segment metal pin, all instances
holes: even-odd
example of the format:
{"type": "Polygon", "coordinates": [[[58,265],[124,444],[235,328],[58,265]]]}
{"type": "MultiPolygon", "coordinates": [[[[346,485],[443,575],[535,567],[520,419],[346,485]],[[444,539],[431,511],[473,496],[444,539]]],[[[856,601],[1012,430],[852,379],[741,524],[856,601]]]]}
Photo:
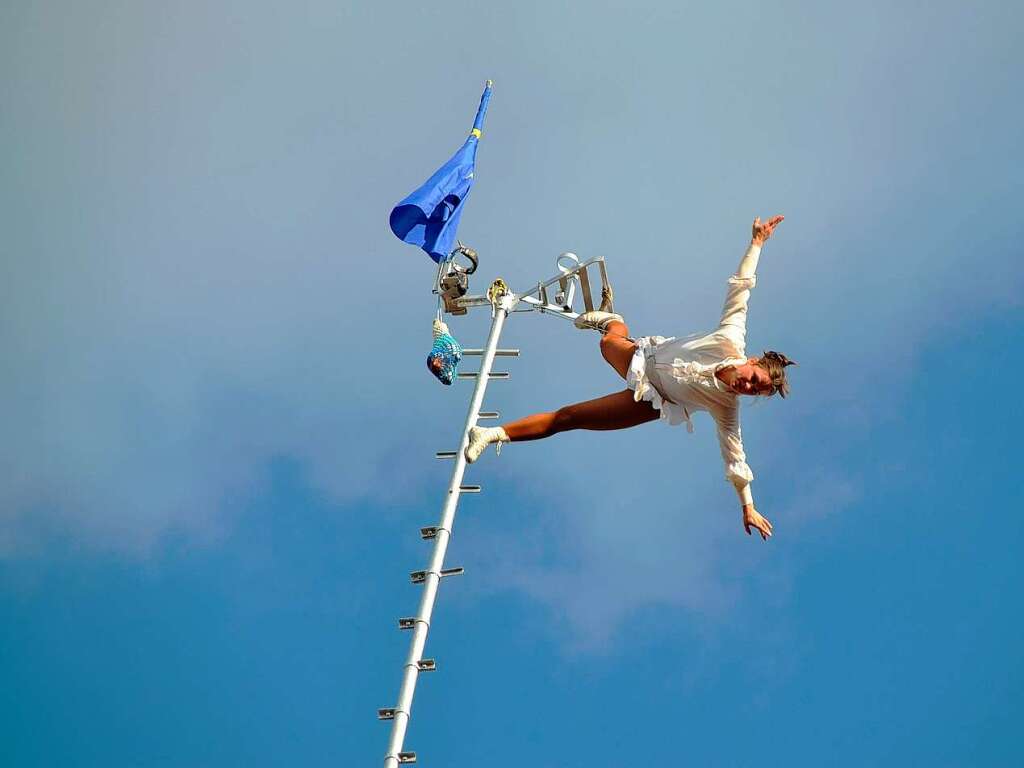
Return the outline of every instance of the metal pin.
{"type": "Polygon", "coordinates": [[[397,754],[397,759],[400,764],[409,764],[416,763],[416,752],[401,752],[397,754]]]}
{"type": "Polygon", "coordinates": [[[477,485],[461,485],[459,489],[461,493],[479,493],[482,491],[482,487],[477,485]]]}
{"type": "Polygon", "coordinates": [[[422,539],[427,540],[435,538],[439,530],[437,526],[429,526],[425,527],[421,527],[420,531],[422,539]]]}
{"type": "Polygon", "coordinates": [[[422,659],[417,662],[417,666],[419,671],[424,672],[436,671],[436,663],[434,659],[422,659]]]}
{"type": "Polygon", "coordinates": [[[399,618],[399,628],[403,630],[414,629],[417,619],[414,617],[399,618]]]}
{"type": "Polygon", "coordinates": [[[378,720],[393,720],[395,716],[396,710],[393,708],[383,708],[378,710],[378,720]]]}
{"type": "Polygon", "coordinates": [[[439,451],[434,454],[437,459],[454,459],[457,455],[457,451],[439,451]]]}

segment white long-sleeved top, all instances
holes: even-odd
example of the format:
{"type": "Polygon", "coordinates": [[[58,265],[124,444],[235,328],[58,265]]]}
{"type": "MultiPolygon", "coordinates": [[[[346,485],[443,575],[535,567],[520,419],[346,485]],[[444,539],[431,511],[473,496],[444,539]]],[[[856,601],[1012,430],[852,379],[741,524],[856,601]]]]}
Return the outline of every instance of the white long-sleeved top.
{"type": "Polygon", "coordinates": [[[661,411],[661,418],[673,425],[686,423],[688,432],[693,432],[692,413],[706,410],[715,421],[726,477],[734,486],[743,504],[753,503],[749,486],[753,479],[753,473],[747,464],[742,442],[739,415],[739,396],[727,388],[715,375],[721,368],[746,362],[745,345],[747,306],[751,290],[756,282],[756,269],[761,247],[751,244],[734,275],[728,279],[726,297],[718,327],[709,334],[684,337],[651,336],[640,338],[627,375],[627,385],[634,390],[636,401],[645,400],[661,411]]]}

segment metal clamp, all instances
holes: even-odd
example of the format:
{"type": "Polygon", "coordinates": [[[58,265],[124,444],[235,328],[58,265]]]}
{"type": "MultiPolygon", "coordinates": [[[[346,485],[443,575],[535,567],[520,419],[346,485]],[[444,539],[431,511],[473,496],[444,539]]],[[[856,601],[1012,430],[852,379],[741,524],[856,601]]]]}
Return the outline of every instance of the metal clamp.
{"type": "Polygon", "coordinates": [[[439,295],[443,303],[445,311],[455,315],[461,315],[466,314],[466,308],[457,304],[458,300],[465,296],[469,287],[469,276],[475,272],[479,263],[476,251],[459,242],[457,248],[448,257],[440,263],[436,280],[435,292],[439,295]],[[469,259],[470,265],[465,266],[455,261],[457,254],[469,259]]]}

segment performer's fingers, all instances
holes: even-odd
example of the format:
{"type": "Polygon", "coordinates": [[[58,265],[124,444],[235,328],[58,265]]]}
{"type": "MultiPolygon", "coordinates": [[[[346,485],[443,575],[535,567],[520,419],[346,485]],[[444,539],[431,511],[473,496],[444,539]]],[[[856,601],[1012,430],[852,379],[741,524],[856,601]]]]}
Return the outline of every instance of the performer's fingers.
{"type": "Polygon", "coordinates": [[[749,537],[751,534],[750,526],[748,523],[744,523],[744,527],[747,534],[749,537]]]}

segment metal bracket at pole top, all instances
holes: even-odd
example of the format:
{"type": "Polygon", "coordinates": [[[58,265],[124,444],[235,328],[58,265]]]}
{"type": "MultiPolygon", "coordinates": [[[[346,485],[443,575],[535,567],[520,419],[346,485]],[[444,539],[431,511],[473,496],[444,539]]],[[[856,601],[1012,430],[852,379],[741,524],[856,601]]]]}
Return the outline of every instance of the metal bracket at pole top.
{"type": "Polygon", "coordinates": [[[457,298],[451,303],[461,313],[470,308],[481,306],[499,306],[511,313],[520,302],[530,309],[562,317],[574,321],[582,312],[591,311],[600,303],[602,296],[594,296],[593,288],[596,282],[590,270],[596,268],[603,293],[603,289],[610,287],[604,257],[594,257],[581,262],[575,253],[565,252],[556,259],[558,274],[521,293],[507,292],[499,303],[491,295],[468,295],[457,298]],[[583,306],[577,306],[578,300],[583,306]]]}

